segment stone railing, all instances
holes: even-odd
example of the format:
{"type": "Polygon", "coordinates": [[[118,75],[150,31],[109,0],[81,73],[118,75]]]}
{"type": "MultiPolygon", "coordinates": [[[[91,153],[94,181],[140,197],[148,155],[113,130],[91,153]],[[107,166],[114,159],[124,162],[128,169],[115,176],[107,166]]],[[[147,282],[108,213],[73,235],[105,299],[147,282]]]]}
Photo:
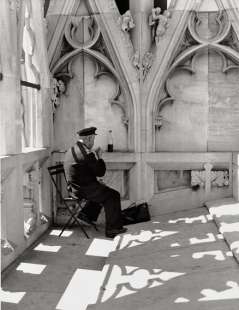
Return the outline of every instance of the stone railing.
{"type": "Polygon", "coordinates": [[[47,229],[51,214],[51,207],[49,179],[46,167],[50,152],[46,149],[29,149],[20,154],[0,157],[1,165],[1,239],[2,261],[2,269],[6,268],[10,263],[28,247],[47,229]]]}

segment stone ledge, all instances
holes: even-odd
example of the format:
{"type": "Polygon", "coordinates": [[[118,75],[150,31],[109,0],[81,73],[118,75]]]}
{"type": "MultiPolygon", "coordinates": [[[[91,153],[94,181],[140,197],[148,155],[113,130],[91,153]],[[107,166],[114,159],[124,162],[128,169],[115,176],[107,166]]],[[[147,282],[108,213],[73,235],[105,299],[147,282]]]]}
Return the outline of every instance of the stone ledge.
{"type": "Polygon", "coordinates": [[[220,232],[229,246],[235,258],[239,262],[239,202],[237,202],[232,198],[225,198],[227,199],[215,200],[217,201],[206,202],[205,204],[219,229],[220,232]]]}

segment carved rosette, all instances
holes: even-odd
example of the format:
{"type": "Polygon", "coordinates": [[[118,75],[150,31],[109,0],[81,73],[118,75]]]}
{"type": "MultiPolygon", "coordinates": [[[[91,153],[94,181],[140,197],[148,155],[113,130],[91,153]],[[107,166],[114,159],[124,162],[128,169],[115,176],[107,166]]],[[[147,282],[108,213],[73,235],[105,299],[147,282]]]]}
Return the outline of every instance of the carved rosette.
{"type": "Polygon", "coordinates": [[[158,118],[160,118],[160,114],[165,105],[174,103],[174,99],[170,91],[169,82],[171,77],[176,70],[185,70],[191,74],[195,74],[195,59],[198,54],[207,49],[212,50],[222,57],[223,63],[222,72],[227,73],[233,69],[239,69],[239,41],[226,12],[222,10],[215,14],[215,23],[217,26],[217,30],[213,33],[211,37],[207,37],[203,31],[199,31],[203,22],[199,13],[195,11],[192,12],[186,29],[183,38],[182,42],[175,54],[175,56],[169,67],[164,84],[164,95],[155,109],[154,115],[154,124],[155,128],[159,128],[158,123],[158,118]]]}
{"type": "Polygon", "coordinates": [[[59,97],[67,91],[67,84],[69,79],[73,78],[72,65],[73,61],[78,55],[83,54],[94,60],[96,68],[94,77],[97,79],[104,75],[110,75],[115,81],[116,86],[114,96],[108,100],[112,104],[117,104],[123,111],[122,121],[127,127],[129,120],[128,111],[126,103],[126,96],[124,88],[122,84],[123,83],[120,76],[114,66],[112,60],[105,44],[99,27],[95,17],[93,15],[89,16],[72,16],[68,22],[64,34],[65,46],[64,48],[66,52],[63,51],[63,54],[51,70],[53,75],[56,80],[53,86],[53,92],[52,101],[55,108],[59,105],[59,97]],[[83,40],[79,35],[85,27],[88,29],[88,35],[83,40]],[[64,83],[64,91],[59,91],[59,82],[64,83]]]}

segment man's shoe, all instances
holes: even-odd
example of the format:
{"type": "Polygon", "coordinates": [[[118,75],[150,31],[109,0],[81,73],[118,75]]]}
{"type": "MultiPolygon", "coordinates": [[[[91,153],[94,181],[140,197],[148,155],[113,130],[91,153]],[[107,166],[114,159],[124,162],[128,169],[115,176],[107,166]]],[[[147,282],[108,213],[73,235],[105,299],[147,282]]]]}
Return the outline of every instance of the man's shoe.
{"type": "Polygon", "coordinates": [[[125,233],[127,230],[127,228],[123,227],[122,228],[116,229],[107,230],[105,234],[107,236],[105,237],[112,238],[113,238],[119,234],[125,233]]]}

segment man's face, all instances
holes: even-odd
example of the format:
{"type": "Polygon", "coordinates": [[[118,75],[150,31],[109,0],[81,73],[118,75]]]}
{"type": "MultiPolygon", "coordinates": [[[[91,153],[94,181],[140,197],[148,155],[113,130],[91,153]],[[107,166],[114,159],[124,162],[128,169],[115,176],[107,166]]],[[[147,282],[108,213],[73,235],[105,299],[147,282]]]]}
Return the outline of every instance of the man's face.
{"type": "Polygon", "coordinates": [[[90,149],[93,147],[95,138],[95,135],[90,135],[89,137],[88,135],[87,143],[87,147],[90,149]]]}

